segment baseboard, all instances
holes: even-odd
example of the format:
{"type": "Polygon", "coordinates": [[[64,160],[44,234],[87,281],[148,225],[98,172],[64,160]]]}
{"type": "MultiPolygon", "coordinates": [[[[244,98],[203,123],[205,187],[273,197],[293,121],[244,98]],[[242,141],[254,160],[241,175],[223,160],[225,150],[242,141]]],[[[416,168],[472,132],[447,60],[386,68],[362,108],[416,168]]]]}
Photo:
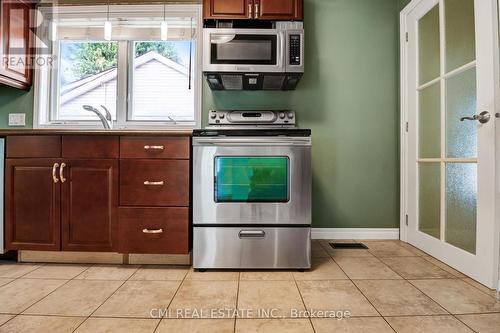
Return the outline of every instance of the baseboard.
{"type": "Polygon", "coordinates": [[[314,239],[399,239],[399,228],[311,228],[311,238],[314,239]]]}

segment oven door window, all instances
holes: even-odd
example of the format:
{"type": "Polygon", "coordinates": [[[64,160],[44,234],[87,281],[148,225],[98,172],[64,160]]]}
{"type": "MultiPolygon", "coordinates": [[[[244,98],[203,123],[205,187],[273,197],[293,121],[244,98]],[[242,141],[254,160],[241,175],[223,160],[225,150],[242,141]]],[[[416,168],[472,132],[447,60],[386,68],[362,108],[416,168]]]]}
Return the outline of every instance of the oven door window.
{"type": "Polygon", "coordinates": [[[258,157],[220,156],[215,158],[215,202],[289,202],[289,158],[285,156],[268,157],[266,156],[258,157]]]}
{"type": "Polygon", "coordinates": [[[277,65],[277,35],[260,35],[238,34],[211,34],[211,64],[258,65],[277,65]]]}

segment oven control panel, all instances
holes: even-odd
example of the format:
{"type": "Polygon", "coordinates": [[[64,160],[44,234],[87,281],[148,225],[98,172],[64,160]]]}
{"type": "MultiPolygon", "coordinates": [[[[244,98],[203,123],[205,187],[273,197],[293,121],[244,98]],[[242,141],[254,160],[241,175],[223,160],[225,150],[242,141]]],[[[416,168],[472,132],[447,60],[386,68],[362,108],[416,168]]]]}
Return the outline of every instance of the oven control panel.
{"type": "Polygon", "coordinates": [[[227,125],[231,126],[244,125],[270,125],[274,126],[278,125],[295,127],[295,121],[296,117],[294,111],[286,110],[238,110],[224,111],[210,110],[208,121],[209,125],[227,125]]]}

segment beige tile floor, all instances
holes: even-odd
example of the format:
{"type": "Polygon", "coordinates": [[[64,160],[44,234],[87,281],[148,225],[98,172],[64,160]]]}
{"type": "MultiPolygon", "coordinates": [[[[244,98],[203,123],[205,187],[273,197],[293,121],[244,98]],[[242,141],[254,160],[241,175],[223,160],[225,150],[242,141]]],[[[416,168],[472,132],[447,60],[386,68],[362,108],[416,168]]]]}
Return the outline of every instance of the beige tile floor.
{"type": "Polygon", "coordinates": [[[313,267],[311,271],[220,271],[197,272],[187,267],[149,266],[22,264],[0,262],[0,332],[164,332],[187,333],[316,332],[403,332],[500,332],[500,302],[496,301],[494,292],[415,248],[399,241],[380,241],[366,240],[369,250],[335,250],[328,245],[328,241],[312,241],[313,267]],[[341,315],[348,311],[348,318],[324,318],[328,315],[341,315]]]}

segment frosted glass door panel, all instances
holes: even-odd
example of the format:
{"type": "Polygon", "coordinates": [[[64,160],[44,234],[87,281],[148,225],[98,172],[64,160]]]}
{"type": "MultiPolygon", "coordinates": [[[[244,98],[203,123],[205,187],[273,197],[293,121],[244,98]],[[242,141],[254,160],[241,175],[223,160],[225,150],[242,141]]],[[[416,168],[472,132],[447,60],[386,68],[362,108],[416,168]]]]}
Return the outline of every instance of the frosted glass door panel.
{"type": "Polygon", "coordinates": [[[474,11],[474,0],[445,0],[445,14],[446,54],[446,72],[460,67],[474,60],[475,60],[475,34],[474,11]]]}
{"type": "Polygon", "coordinates": [[[476,215],[477,193],[477,163],[449,163],[446,167],[446,219],[445,238],[446,242],[474,254],[476,250],[476,215]]]}
{"type": "Polygon", "coordinates": [[[419,163],[419,202],[418,206],[419,222],[419,230],[431,236],[438,238],[440,237],[440,163],[419,163]]]}
{"type": "Polygon", "coordinates": [[[419,83],[422,84],[437,78],[440,73],[440,49],[439,26],[439,6],[436,6],[428,12],[419,20],[418,25],[419,47],[418,46],[419,54],[418,58],[419,60],[419,83]]]}
{"type": "Polygon", "coordinates": [[[446,82],[446,143],[447,157],[460,158],[470,158],[477,157],[477,121],[460,121],[460,118],[466,116],[473,116],[476,112],[476,70],[473,68],[454,76],[450,77],[446,82]]]}
{"type": "Polygon", "coordinates": [[[440,127],[441,123],[440,118],[441,118],[440,105],[440,87],[439,82],[423,89],[419,93],[419,158],[440,158],[440,127]]]}

